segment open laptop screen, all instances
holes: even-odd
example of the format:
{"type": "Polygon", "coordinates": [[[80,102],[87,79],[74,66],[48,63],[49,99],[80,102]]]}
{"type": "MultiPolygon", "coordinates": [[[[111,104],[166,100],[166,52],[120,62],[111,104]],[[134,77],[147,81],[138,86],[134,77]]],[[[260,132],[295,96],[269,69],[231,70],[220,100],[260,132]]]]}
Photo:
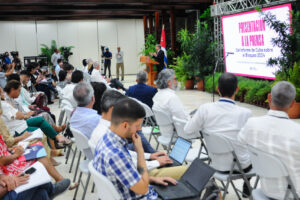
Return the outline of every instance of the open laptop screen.
{"type": "Polygon", "coordinates": [[[180,137],[178,137],[175,143],[175,144],[172,149],[171,153],[169,155],[171,158],[175,160],[181,164],[183,163],[191,146],[191,142],[184,139],[180,137]]]}

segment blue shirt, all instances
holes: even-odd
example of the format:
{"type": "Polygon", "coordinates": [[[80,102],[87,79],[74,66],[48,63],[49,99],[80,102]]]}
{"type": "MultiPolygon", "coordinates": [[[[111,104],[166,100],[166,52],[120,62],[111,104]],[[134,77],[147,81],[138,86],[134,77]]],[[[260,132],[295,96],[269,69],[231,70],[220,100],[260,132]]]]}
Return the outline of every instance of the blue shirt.
{"type": "Polygon", "coordinates": [[[9,57],[5,57],[5,63],[11,64],[12,63],[10,58],[9,57]]]}
{"type": "Polygon", "coordinates": [[[112,53],[110,52],[105,52],[103,55],[105,59],[105,63],[111,63],[111,59],[106,59],[112,57],[112,53]]]}
{"type": "Polygon", "coordinates": [[[141,177],[137,170],[137,166],[133,162],[128,150],[127,145],[126,139],[122,138],[110,130],[108,130],[100,140],[99,140],[95,150],[95,155],[93,161],[93,165],[96,170],[108,178],[112,183],[123,199],[130,200],[140,199],[147,200],[152,200],[157,199],[157,195],[155,191],[154,191],[150,185],[147,195],[141,195],[137,194],[130,190],[130,186],[131,187],[140,181],[141,177]]]}
{"type": "Polygon", "coordinates": [[[157,90],[155,87],[149,86],[143,83],[140,83],[133,86],[130,86],[128,90],[126,91],[126,95],[133,98],[137,99],[142,102],[146,104],[151,108],[152,108],[153,104],[153,100],[152,100],[154,96],[157,92],[157,90]]]}
{"type": "Polygon", "coordinates": [[[83,107],[76,107],[71,117],[70,122],[71,127],[81,131],[89,140],[93,131],[96,127],[100,121],[101,117],[101,116],[97,114],[97,111],[89,108],[83,107]]]}

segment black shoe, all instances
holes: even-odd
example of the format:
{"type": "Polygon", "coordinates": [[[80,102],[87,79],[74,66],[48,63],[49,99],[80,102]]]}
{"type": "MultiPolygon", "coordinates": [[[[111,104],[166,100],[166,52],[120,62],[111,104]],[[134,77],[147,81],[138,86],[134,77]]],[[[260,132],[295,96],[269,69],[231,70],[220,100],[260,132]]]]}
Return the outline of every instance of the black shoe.
{"type": "Polygon", "coordinates": [[[52,195],[51,193],[50,199],[54,199],[54,198],[68,190],[71,184],[71,183],[70,179],[63,179],[63,180],[58,182],[54,184],[54,191],[52,195]]]}
{"type": "Polygon", "coordinates": [[[124,78],[122,78],[121,81],[124,81],[124,78]]]}
{"type": "Polygon", "coordinates": [[[48,104],[49,105],[53,104],[55,102],[49,101],[48,104]]]}
{"type": "Polygon", "coordinates": [[[243,192],[242,196],[243,198],[247,198],[251,196],[249,189],[250,188],[248,188],[246,183],[244,183],[243,186],[243,191],[241,192],[243,192]]]}

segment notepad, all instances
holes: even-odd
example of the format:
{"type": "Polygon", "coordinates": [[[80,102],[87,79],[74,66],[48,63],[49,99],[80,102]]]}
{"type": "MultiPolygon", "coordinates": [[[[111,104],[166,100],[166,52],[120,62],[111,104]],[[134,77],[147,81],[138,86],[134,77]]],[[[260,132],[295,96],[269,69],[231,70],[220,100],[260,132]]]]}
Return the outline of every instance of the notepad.
{"type": "Polygon", "coordinates": [[[46,150],[41,142],[38,142],[28,146],[25,150],[22,156],[18,157],[19,161],[25,161],[32,160],[43,157],[47,156],[46,150]]]}
{"type": "MultiPolygon", "coordinates": [[[[33,167],[37,170],[32,174],[30,176],[27,184],[21,185],[17,187],[14,191],[17,193],[19,193],[27,190],[38,186],[41,185],[51,182],[51,178],[48,173],[45,167],[39,162],[37,162],[31,166],[32,168],[33,167]]],[[[30,168],[25,169],[24,171],[30,168]]]]}
{"type": "Polygon", "coordinates": [[[36,139],[43,139],[44,135],[41,129],[38,129],[32,132],[32,135],[31,135],[22,141],[25,141],[23,142],[30,141],[36,139]]]}

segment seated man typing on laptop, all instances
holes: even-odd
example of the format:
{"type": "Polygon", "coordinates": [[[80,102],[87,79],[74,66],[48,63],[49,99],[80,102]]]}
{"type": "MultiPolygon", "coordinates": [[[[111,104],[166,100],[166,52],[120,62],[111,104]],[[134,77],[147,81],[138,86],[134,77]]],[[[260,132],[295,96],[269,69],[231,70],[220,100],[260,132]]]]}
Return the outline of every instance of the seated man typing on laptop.
{"type": "MultiPolygon", "coordinates": [[[[180,179],[180,178],[186,170],[188,166],[165,167],[168,164],[172,164],[172,161],[169,156],[162,152],[151,153],[145,153],[144,155],[146,160],[146,165],[150,176],[161,177],[166,176],[171,177],[175,179],[180,179]],[[164,167],[159,169],[158,167],[164,167]]],[[[92,134],[90,139],[90,143],[96,147],[98,142],[109,129],[111,122],[111,117],[113,108],[116,103],[121,99],[126,97],[117,91],[113,90],[109,90],[104,92],[101,102],[101,112],[102,118],[97,126],[94,130],[92,134]]],[[[135,165],[137,164],[137,155],[135,151],[129,151],[129,152],[135,165]]],[[[183,158],[181,165],[184,160],[183,158]]],[[[183,155],[178,155],[181,157],[183,155]]]]}
{"type": "Polygon", "coordinates": [[[112,110],[111,124],[110,128],[99,141],[95,150],[95,156],[93,161],[93,165],[96,170],[108,178],[112,183],[120,194],[122,198],[127,200],[134,199],[157,199],[157,194],[149,184],[152,183],[165,185],[177,183],[175,179],[167,177],[149,177],[144,156],[144,151],[142,145],[140,136],[136,132],[141,129],[141,124],[145,115],[144,109],[135,101],[128,98],[124,98],[115,105],[113,111],[112,110]],[[137,167],[133,162],[127,147],[127,139],[132,139],[137,153],[137,167]]]}

